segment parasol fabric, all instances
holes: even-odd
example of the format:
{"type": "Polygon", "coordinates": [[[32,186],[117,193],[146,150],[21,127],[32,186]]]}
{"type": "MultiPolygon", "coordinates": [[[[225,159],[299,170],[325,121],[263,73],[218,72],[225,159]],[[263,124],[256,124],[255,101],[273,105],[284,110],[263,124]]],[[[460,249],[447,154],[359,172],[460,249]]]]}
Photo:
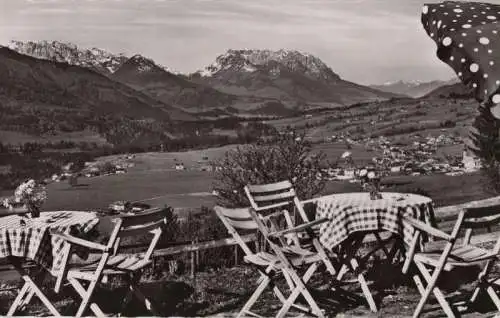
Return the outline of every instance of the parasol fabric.
{"type": "Polygon", "coordinates": [[[422,10],[422,23],[427,33],[437,43],[437,54],[438,58],[452,67],[461,81],[467,86],[473,89],[476,99],[486,105],[495,106],[491,110],[495,117],[500,118],[500,5],[476,2],[445,1],[441,3],[425,4],[422,10]]]}

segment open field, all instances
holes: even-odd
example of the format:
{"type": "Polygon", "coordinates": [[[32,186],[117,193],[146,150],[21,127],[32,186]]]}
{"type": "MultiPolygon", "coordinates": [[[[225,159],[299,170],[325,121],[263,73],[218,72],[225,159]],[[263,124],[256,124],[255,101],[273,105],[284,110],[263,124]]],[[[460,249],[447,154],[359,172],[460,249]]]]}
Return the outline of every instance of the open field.
{"type": "MultiPolygon", "coordinates": [[[[213,180],[213,172],[198,170],[209,161],[219,158],[228,150],[236,146],[225,147],[185,152],[169,153],[150,153],[136,154],[133,159],[126,160],[134,164],[126,174],[103,176],[91,178],[80,178],[78,187],[70,187],[66,181],[48,184],[48,200],[44,206],[44,210],[57,210],[64,209],[87,210],[106,208],[110,202],[119,200],[142,201],[156,206],[167,205],[180,209],[197,209],[203,206],[212,207],[215,203],[215,197],[211,195],[213,180]],[[176,162],[182,162],[187,169],[183,171],[175,171],[174,166],[176,162]]],[[[386,186],[385,191],[411,192],[420,189],[426,191],[434,200],[438,206],[459,203],[491,196],[483,190],[480,173],[453,177],[443,175],[421,176],[397,176],[384,178],[383,182],[386,186]]],[[[328,182],[322,194],[345,192],[361,191],[359,184],[344,182],[328,182]]],[[[334,163],[345,150],[344,145],[330,143],[315,146],[315,150],[320,150],[327,154],[327,160],[334,163]]],[[[368,161],[376,154],[356,145],[351,150],[356,161],[363,162],[368,161]]],[[[125,160],[122,155],[102,158],[105,161],[125,160]]],[[[450,146],[445,152],[453,152],[461,150],[455,146],[450,146]]],[[[6,195],[11,193],[2,193],[6,195]]]]}
{"type": "Polygon", "coordinates": [[[74,132],[68,132],[64,133],[60,132],[54,135],[50,135],[36,136],[25,133],[12,131],[0,130],[0,139],[2,143],[9,144],[22,144],[28,142],[47,143],[49,142],[54,143],[62,141],[79,143],[77,142],[86,142],[90,143],[94,142],[99,145],[106,145],[107,143],[106,139],[98,134],[87,130],[74,132]]]}

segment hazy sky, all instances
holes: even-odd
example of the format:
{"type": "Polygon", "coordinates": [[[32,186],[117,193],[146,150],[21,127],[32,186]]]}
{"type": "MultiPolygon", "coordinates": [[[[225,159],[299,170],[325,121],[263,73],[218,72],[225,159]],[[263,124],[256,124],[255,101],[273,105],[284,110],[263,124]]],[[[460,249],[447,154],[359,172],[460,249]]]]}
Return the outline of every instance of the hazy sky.
{"type": "Polygon", "coordinates": [[[426,0],[30,0],[0,0],[0,44],[6,44],[11,40],[52,40],[69,41],[84,47],[99,47],[116,53],[123,52],[129,54],[140,53],[176,71],[193,72],[213,62],[217,55],[224,53],[228,48],[242,48],[295,49],[318,56],[343,78],[363,84],[380,83],[397,80],[420,80],[449,79],[455,76],[452,69],[435,57],[436,45],[426,34],[420,22],[421,9],[426,0]]]}

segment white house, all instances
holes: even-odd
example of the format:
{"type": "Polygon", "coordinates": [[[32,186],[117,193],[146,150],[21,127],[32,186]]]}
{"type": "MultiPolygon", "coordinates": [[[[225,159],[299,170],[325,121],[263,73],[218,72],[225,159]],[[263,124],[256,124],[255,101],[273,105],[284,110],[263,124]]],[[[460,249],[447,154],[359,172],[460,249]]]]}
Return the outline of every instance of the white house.
{"type": "Polygon", "coordinates": [[[473,172],[478,170],[481,168],[481,164],[480,159],[471,154],[470,151],[465,150],[464,149],[463,154],[462,162],[464,166],[464,171],[469,172],[473,172]]]}

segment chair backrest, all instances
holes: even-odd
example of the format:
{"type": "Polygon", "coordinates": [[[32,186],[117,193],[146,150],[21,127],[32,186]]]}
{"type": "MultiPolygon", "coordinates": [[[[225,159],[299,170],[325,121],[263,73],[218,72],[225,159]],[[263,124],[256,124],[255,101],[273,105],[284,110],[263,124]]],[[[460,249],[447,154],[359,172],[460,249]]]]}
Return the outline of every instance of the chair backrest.
{"type": "Polygon", "coordinates": [[[250,213],[250,208],[226,208],[219,206],[215,206],[214,210],[216,214],[222,222],[226,228],[229,234],[231,234],[241,248],[242,248],[246,255],[254,254],[250,248],[243,239],[240,233],[244,231],[254,230],[258,230],[258,226],[252,217],[250,213]]]}
{"type": "Polygon", "coordinates": [[[114,219],[115,225],[108,242],[108,247],[113,249],[113,253],[117,253],[119,251],[122,240],[125,237],[137,237],[141,236],[146,238],[149,233],[153,235],[145,252],[143,258],[145,260],[149,260],[159,240],[163,230],[163,228],[167,221],[163,208],[153,208],[138,214],[122,216],[114,219]]]}
{"type": "Polygon", "coordinates": [[[461,211],[458,216],[452,231],[450,234],[444,232],[424,222],[419,220],[408,214],[404,213],[402,215],[403,222],[411,226],[414,230],[412,241],[407,253],[405,262],[402,269],[403,273],[407,273],[414,256],[420,245],[421,233],[423,232],[431,236],[439,238],[446,241],[446,243],[439,261],[439,271],[443,265],[444,266],[448,256],[454,245],[461,228],[465,213],[464,211],[461,211]]]}
{"type": "MultiPolygon", "coordinates": [[[[492,227],[500,224],[500,204],[494,204],[486,206],[478,207],[473,207],[465,208],[463,212],[464,214],[464,218],[461,227],[466,230],[465,235],[463,242],[464,245],[469,244],[474,230],[482,229],[486,229],[490,232],[492,227]]],[[[500,235],[493,250],[497,255],[500,251],[500,235]]]]}
{"type": "MultiPolygon", "coordinates": [[[[419,233],[424,232],[432,236],[440,238],[447,241],[443,255],[451,250],[456,241],[461,230],[466,230],[462,244],[466,245],[470,244],[473,231],[478,229],[485,228],[489,230],[494,226],[500,224],[500,204],[478,207],[472,207],[466,208],[459,212],[454,226],[452,232],[448,234],[425,223],[415,219],[408,215],[403,215],[403,220],[416,229],[408,254],[407,261],[403,267],[404,273],[408,269],[409,263],[415,252],[419,241],[419,233]]],[[[500,235],[492,251],[494,254],[498,254],[500,251],[500,235]]]]}
{"type": "MultiPolygon", "coordinates": [[[[281,208],[283,209],[291,205],[298,212],[302,222],[308,222],[309,220],[307,216],[292,184],[288,179],[284,181],[268,184],[254,185],[250,184],[246,185],[244,189],[247,196],[253,209],[258,212],[271,210],[281,208]]],[[[296,217],[294,217],[294,221],[296,221],[296,217]]]]}

